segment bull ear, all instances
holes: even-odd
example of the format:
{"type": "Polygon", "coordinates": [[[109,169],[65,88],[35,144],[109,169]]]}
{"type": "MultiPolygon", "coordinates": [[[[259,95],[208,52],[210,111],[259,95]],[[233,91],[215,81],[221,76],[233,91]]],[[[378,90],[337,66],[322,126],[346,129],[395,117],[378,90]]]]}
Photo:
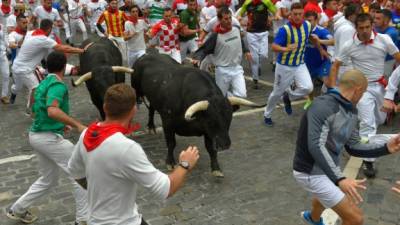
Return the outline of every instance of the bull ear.
{"type": "Polygon", "coordinates": [[[202,101],[199,101],[193,104],[189,107],[188,108],[185,113],[185,117],[184,115],[186,121],[190,121],[194,119],[193,116],[196,112],[201,111],[206,111],[209,105],[209,101],[205,100],[202,101]]]}

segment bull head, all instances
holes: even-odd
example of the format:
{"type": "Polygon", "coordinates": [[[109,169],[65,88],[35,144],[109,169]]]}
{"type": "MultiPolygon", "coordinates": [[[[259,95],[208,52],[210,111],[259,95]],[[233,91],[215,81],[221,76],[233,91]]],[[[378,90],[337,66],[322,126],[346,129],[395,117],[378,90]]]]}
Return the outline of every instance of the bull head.
{"type": "MultiPolygon", "coordinates": [[[[80,77],[79,79],[75,81],[72,78],[72,85],[75,87],[92,78],[92,72],[88,72],[80,77]]],[[[132,69],[127,67],[119,66],[112,66],[112,69],[114,73],[129,73],[131,74],[135,71],[132,69]]]]}

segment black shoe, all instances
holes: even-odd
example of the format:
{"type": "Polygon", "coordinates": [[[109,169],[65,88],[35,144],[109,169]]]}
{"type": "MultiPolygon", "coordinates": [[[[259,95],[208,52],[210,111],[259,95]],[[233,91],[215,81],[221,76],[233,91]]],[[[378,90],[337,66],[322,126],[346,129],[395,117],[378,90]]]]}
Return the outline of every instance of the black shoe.
{"type": "Polygon", "coordinates": [[[292,109],[291,102],[289,96],[287,92],[284,92],[283,97],[284,106],[285,112],[289,115],[293,114],[292,113],[292,109]]]}
{"type": "Polygon", "coordinates": [[[11,95],[9,100],[10,104],[14,104],[15,103],[16,95],[17,94],[11,94],[11,95]]]}
{"type": "Polygon", "coordinates": [[[363,172],[366,177],[370,178],[374,178],[376,174],[376,171],[374,167],[374,163],[373,162],[363,161],[363,172]]]}
{"type": "Polygon", "coordinates": [[[258,80],[253,79],[253,89],[258,89],[259,88],[258,85],[258,80]]]}

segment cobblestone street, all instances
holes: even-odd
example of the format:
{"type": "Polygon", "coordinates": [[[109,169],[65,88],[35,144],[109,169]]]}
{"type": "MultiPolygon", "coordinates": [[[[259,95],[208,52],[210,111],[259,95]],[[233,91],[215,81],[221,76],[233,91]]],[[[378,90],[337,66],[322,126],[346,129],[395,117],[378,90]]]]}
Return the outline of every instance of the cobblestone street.
{"type": "MultiPolygon", "coordinates": [[[[264,127],[262,112],[238,116],[233,119],[230,131],[232,143],[231,148],[218,154],[220,164],[225,175],[224,179],[218,179],[211,176],[209,158],[204,146],[202,138],[195,137],[189,138],[177,137],[176,155],[188,145],[197,145],[201,150],[201,157],[198,165],[188,179],[183,189],[173,197],[163,202],[152,198],[144,189],[140,189],[138,196],[139,211],[151,225],[257,225],[292,225],[303,224],[299,216],[301,211],[310,208],[310,196],[297,185],[292,177],[292,162],[297,131],[300,118],[303,113],[302,104],[294,107],[294,114],[289,117],[280,108],[275,111],[273,117],[276,124],[273,128],[264,127]]],[[[377,161],[378,177],[368,181],[368,190],[363,193],[364,201],[362,205],[366,218],[365,225],[400,225],[400,197],[389,191],[395,181],[400,179],[400,157],[396,155],[382,158],[377,161]]],[[[16,156],[34,154],[28,143],[27,132],[32,120],[24,114],[25,95],[19,94],[15,105],[0,105],[0,135],[1,139],[0,150],[0,159],[16,156]]],[[[37,168],[37,158],[0,164],[0,225],[12,225],[19,224],[6,218],[4,211],[38,178],[37,168]]],[[[36,203],[33,211],[38,213],[39,219],[34,225],[49,225],[74,224],[74,201],[71,193],[72,187],[69,179],[63,174],[57,186],[49,196],[36,203]]],[[[75,88],[70,85],[70,76],[65,79],[69,85],[72,116],[87,124],[97,119],[98,114],[91,102],[85,85],[75,88]]],[[[152,163],[158,168],[166,172],[165,159],[167,151],[163,135],[159,133],[154,135],[146,134],[132,138],[142,145],[152,163]]],[[[251,83],[247,83],[248,98],[258,103],[264,103],[272,88],[262,85],[257,91],[251,88],[251,83]]],[[[381,128],[381,133],[391,133],[400,132],[398,117],[392,124],[381,128]]],[[[144,130],[147,123],[147,110],[143,104],[139,110],[137,118],[144,130]]],[[[268,64],[261,78],[273,82],[273,75],[268,64]]],[[[78,137],[77,132],[66,136],[75,143],[78,137]]],[[[161,125],[158,117],[155,125],[161,125]]],[[[345,156],[344,166],[349,156],[345,156]]]]}

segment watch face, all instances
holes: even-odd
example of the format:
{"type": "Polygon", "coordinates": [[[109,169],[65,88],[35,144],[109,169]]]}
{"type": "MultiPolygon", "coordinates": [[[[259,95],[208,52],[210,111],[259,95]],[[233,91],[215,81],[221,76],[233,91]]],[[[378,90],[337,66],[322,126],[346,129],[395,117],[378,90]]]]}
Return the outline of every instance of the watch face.
{"type": "Polygon", "coordinates": [[[183,161],[179,164],[181,164],[181,166],[187,169],[189,169],[189,163],[185,161],[183,161]]]}

